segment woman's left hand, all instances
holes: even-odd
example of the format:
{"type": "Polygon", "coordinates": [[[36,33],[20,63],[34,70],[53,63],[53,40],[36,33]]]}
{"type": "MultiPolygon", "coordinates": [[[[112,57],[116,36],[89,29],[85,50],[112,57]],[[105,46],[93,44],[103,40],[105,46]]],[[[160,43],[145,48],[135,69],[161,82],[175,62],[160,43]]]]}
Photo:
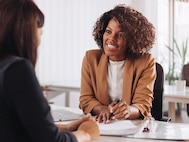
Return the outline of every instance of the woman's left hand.
{"type": "Polygon", "coordinates": [[[124,120],[129,118],[131,114],[130,110],[130,106],[125,102],[127,101],[121,100],[120,99],[119,103],[115,104],[117,105],[112,106],[112,108],[111,109],[114,115],[113,119],[120,120],[124,120]]]}

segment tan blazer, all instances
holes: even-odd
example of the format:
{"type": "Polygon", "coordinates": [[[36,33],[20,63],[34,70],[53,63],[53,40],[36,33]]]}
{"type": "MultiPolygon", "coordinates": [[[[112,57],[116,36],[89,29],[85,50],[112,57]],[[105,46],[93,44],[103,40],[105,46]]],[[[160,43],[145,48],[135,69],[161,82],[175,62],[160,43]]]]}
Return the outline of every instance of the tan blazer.
{"type": "MultiPolygon", "coordinates": [[[[122,94],[122,98],[130,105],[136,106],[140,111],[143,116],[151,116],[150,110],[151,111],[153,96],[153,87],[155,80],[156,76],[155,63],[154,59],[151,54],[149,54],[138,58],[133,61],[125,60],[124,71],[123,85],[122,94]]],[[[80,93],[81,93],[80,98],[80,107],[85,113],[90,113],[95,106],[100,104],[108,106],[110,104],[110,100],[108,92],[107,73],[108,69],[108,56],[104,54],[102,50],[93,50],[87,51],[83,59],[82,68],[81,88],[80,93]]]]}

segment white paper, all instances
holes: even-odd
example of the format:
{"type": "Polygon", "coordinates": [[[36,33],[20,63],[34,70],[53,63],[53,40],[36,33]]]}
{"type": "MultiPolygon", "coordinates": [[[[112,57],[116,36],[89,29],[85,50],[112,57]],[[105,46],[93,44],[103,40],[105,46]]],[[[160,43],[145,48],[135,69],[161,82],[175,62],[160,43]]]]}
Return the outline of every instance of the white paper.
{"type": "Polygon", "coordinates": [[[100,134],[103,135],[113,135],[118,136],[125,135],[134,134],[138,132],[143,130],[144,122],[142,121],[138,121],[124,120],[121,120],[117,121],[113,121],[113,122],[108,124],[100,123],[99,122],[100,134]]]}

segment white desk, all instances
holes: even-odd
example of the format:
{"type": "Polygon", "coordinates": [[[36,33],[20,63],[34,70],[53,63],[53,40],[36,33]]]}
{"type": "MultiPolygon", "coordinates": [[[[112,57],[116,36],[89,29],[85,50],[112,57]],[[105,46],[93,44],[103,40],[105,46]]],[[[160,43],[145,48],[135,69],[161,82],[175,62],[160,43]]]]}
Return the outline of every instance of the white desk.
{"type": "MultiPolygon", "coordinates": [[[[182,139],[186,142],[189,142],[189,137],[188,133],[189,129],[189,124],[179,123],[173,123],[158,121],[152,121],[151,125],[150,126],[150,132],[140,132],[133,135],[123,136],[101,136],[91,141],[94,142],[176,142],[176,140],[172,138],[182,139]]],[[[83,112],[79,109],[75,108],[63,107],[51,105],[51,108],[54,109],[59,109],[61,108],[72,111],[73,112],[81,114],[83,112]]],[[[65,123],[70,123],[66,121],[65,123]]],[[[59,123],[63,123],[65,122],[61,122],[59,123]]],[[[141,121],[143,120],[138,120],[141,121]]]]}
{"type": "Polygon", "coordinates": [[[188,103],[189,105],[189,89],[187,86],[186,89],[183,93],[183,91],[176,91],[176,87],[174,86],[165,86],[164,94],[164,98],[167,103],[168,101],[168,116],[171,117],[171,122],[175,122],[175,103],[188,103]]]}
{"type": "Polygon", "coordinates": [[[46,85],[42,86],[44,87],[44,93],[48,100],[49,98],[50,100],[51,96],[57,96],[63,93],[65,93],[65,106],[68,107],[70,106],[69,101],[70,103],[70,92],[80,92],[80,87],[77,83],[77,85],[73,85],[74,83],[70,83],[71,82],[67,83],[56,83],[55,85],[55,83],[52,85],[46,85]],[[69,84],[73,84],[71,85],[69,84]]]}

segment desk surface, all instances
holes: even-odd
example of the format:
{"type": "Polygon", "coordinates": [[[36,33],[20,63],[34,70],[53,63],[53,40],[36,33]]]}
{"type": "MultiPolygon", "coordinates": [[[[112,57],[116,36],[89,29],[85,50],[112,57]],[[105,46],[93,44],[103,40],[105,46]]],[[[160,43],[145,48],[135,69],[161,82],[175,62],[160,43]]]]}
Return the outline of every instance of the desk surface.
{"type": "MultiPolygon", "coordinates": [[[[188,136],[189,128],[189,124],[179,123],[171,123],[159,121],[151,121],[150,124],[149,129],[150,127],[150,132],[139,132],[133,135],[123,136],[101,136],[96,139],[92,140],[92,142],[116,142],[114,141],[121,142],[162,142],[173,142],[177,141],[175,139],[185,140],[185,141],[189,142],[189,134],[188,136]]],[[[51,105],[51,109],[64,109],[69,110],[73,112],[81,114],[82,112],[80,109],[76,108],[65,107],[59,106],[51,105]]],[[[65,122],[61,122],[59,123],[63,123],[65,122]]],[[[64,123],[68,123],[70,122],[66,122],[64,123]]],[[[141,120],[140,120],[138,121],[143,121],[141,120]]]]}
{"type": "MultiPolygon", "coordinates": [[[[120,137],[105,136],[101,136],[97,138],[91,141],[94,142],[175,142],[177,141],[162,140],[148,139],[134,138],[120,137]]],[[[189,141],[185,141],[183,142],[187,142],[189,141]]]]}

